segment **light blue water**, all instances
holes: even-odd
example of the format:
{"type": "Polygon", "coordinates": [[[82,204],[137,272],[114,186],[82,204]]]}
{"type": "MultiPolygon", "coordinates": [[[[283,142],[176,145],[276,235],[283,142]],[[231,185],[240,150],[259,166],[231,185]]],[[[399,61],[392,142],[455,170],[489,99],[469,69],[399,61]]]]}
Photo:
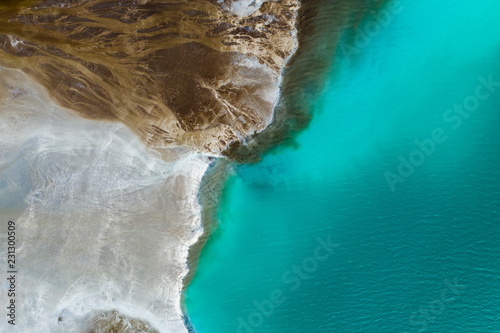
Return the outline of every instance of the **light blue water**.
{"type": "MultiPolygon", "coordinates": [[[[345,45],[356,46],[347,30],[337,51],[327,88],[317,103],[311,125],[297,137],[298,149],[286,148],[266,157],[258,165],[238,165],[226,185],[218,214],[220,224],[202,252],[199,268],[187,292],[186,304],[192,322],[199,333],[254,332],[500,332],[500,2],[492,0],[460,1],[403,1],[384,29],[370,38],[353,54],[346,52],[345,45]],[[470,104],[462,116],[447,110],[465,101],[470,104]],[[401,159],[410,160],[417,166],[398,169],[401,159]],[[415,139],[425,143],[427,155],[418,151],[415,139]],[[480,85],[491,76],[497,84],[488,88],[480,85]]],[[[374,18],[368,15],[360,25],[361,30],[374,18]]]]}

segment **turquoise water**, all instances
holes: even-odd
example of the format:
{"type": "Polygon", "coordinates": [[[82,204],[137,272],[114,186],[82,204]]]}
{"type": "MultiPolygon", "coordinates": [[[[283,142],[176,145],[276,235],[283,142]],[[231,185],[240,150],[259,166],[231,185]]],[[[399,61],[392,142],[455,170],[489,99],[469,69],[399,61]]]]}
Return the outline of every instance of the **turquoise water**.
{"type": "MultiPolygon", "coordinates": [[[[361,41],[348,27],[343,33],[325,90],[315,104],[314,117],[309,127],[297,136],[298,148],[284,148],[266,156],[257,165],[235,165],[234,172],[226,184],[218,213],[219,227],[212,235],[202,253],[199,268],[187,291],[186,304],[191,320],[198,333],[260,332],[500,332],[500,2],[491,0],[461,1],[400,1],[384,28],[361,41]]],[[[371,13],[357,26],[361,29],[377,26],[370,25],[378,14],[371,13]]]]}

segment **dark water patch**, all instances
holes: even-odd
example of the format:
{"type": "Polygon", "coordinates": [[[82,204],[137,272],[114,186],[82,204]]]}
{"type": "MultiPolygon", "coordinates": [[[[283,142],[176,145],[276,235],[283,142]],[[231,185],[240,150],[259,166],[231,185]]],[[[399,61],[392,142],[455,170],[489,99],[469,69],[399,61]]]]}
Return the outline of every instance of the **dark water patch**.
{"type": "Polygon", "coordinates": [[[299,9],[297,26],[299,47],[284,71],[281,95],[277,105],[272,123],[263,131],[250,138],[246,144],[235,142],[224,154],[237,162],[258,162],[264,153],[297,145],[294,138],[297,133],[307,127],[313,116],[311,111],[318,101],[332,70],[332,63],[341,37],[347,27],[353,32],[367,16],[376,11],[382,9],[393,1],[381,0],[332,1],[328,0],[316,0],[312,1],[304,1],[299,9]]]}

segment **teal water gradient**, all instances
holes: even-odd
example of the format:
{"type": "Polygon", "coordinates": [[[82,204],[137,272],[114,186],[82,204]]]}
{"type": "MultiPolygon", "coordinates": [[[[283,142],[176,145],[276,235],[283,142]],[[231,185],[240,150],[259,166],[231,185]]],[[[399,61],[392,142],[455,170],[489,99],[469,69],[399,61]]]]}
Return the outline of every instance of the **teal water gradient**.
{"type": "MultiPolygon", "coordinates": [[[[352,33],[347,29],[339,46],[326,89],[316,104],[311,125],[297,137],[298,148],[284,148],[266,156],[257,165],[238,165],[226,185],[218,212],[219,228],[213,233],[201,255],[199,268],[186,293],[186,304],[191,320],[198,333],[253,332],[500,332],[500,85],[478,88],[485,79],[500,82],[500,2],[492,0],[460,1],[402,1],[400,10],[380,33],[375,34],[351,55],[344,46],[355,46],[352,33]],[[397,176],[401,158],[408,160],[411,154],[416,165],[412,174],[403,168],[404,182],[395,182],[393,192],[386,179],[387,171],[397,176]],[[462,115],[446,111],[465,101],[476,111],[462,115]],[[417,153],[415,140],[427,143],[428,156],[417,153]],[[436,129],[440,140],[433,150],[429,140],[436,129]],[[473,97],[477,92],[482,99],[477,106],[473,97]],[[335,244],[325,250],[327,242],[335,244]]],[[[374,18],[370,14],[358,25],[362,29],[374,18]]]]}

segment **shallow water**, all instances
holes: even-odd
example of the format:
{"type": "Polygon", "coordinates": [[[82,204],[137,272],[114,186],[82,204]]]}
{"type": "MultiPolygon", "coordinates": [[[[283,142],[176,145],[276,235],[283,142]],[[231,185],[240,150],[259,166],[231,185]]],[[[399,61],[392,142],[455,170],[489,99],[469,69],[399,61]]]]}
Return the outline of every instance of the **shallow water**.
{"type": "Polygon", "coordinates": [[[314,117],[309,127],[297,137],[298,148],[286,147],[266,156],[257,165],[234,165],[235,174],[227,181],[218,212],[218,227],[209,240],[201,255],[199,268],[187,291],[186,304],[192,322],[198,332],[491,332],[499,330],[498,320],[500,289],[500,215],[499,210],[500,164],[500,83],[500,35],[500,3],[490,0],[466,1],[408,1],[371,13],[369,7],[359,8],[365,15],[357,27],[363,31],[374,29],[368,38],[358,37],[352,25],[359,15],[344,27],[324,92],[314,103],[314,117]],[[379,32],[373,23],[390,7],[393,11],[379,32]]]}

